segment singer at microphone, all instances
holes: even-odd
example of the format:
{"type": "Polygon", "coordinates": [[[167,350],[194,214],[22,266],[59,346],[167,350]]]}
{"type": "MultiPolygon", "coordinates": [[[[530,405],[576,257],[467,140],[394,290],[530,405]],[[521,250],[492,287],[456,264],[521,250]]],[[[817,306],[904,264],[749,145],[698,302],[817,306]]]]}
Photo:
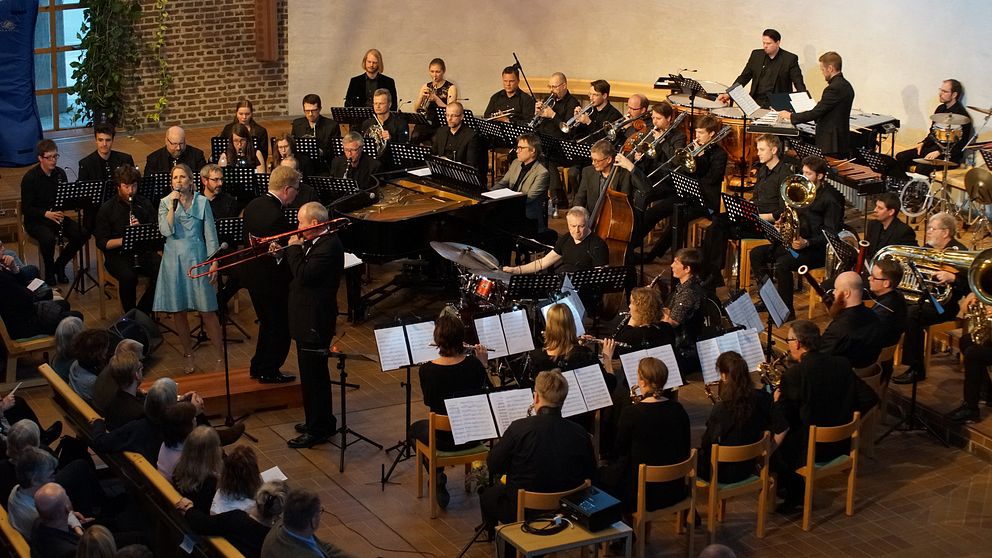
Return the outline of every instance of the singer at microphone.
{"type": "MultiPolygon", "coordinates": [[[[781,36],[776,29],[765,29],[762,35],[762,48],[753,50],[742,72],[734,81],[731,88],[735,85],[747,86],[750,82],[750,95],[762,108],[770,108],[771,102],[770,95],[774,93],[787,93],[806,91],[797,55],[780,48],[781,36]]],[[[726,92],[717,97],[717,101],[727,104],[731,101],[726,92]]]]}

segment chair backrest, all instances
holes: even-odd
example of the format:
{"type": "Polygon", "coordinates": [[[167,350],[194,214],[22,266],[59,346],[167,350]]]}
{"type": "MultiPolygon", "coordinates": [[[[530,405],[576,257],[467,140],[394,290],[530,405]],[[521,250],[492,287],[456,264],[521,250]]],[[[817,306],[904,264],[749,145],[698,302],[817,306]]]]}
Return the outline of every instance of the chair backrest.
{"type": "Polygon", "coordinates": [[[901,335],[899,341],[891,346],[883,347],[878,358],[878,363],[888,362],[894,360],[894,356],[897,348],[902,341],[903,337],[901,335]]]}
{"type": "Polygon", "coordinates": [[[718,444],[712,444],[711,463],[714,473],[717,469],[720,462],[740,462],[755,459],[760,459],[767,460],[770,450],[770,433],[765,431],[762,439],[752,444],[736,446],[722,446],[718,444]]]}
{"type": "Polygon", "coordinates": [[[643,483],[655,483],[668,482],[683,478],[690,476],[695,477],[697,461],[697,450],[692,448],[689,458],[680,463],[670,465],[658,466],[653,466],[644,464],[640,464],[638,470],[638,481],[639,485],[643,483]]]}
{"type": "Polygon", "coordinates": [[[14,346],[13,341],[1,316],[0,319],[0,338],[8,351],[12,351],[14,346]]]}
{"type": "Polygon", "coordinates": [[[862,381],[867,385],[878,395],[880,396],[882,379],[882,370],[880,365],[876,363],[874,373],[868,376],[862,376],[862,381]]]}
{"type": "Polygon", "coordinates": [[[5,548],[10,551],[12,556],[27,558],[30,556],[30,548],[28,543],[21,533],[15,529],[9,521],[9,517],[3,507],[0,507],[0,534],[5,541],[0,543],[0,549],[5,548]]]}
{"type": "Polygon", "coordinates": [[[429,425],[432,432],[436,430],[445,431],[451,431],[451,425],[449,417],[446,415],[437,414],[431,411],[429,419],[429,425]]]}
{"type": "Polygon", "coordinates": [[[525,511],[529,509],[543,511],[555,510],[559,508],[561,498],[585,489],[591,486],[591,481],[587,478],[582,484],[572,489],[560,492],[550,493],[531,492],[523,489],[518,489],[517,508],[517,521],[523,521],[525,518],[525,511]]]}
{"type": "Polygon", "coordinates": [[[860,378],[864,380],[872,376],[879,375],[881,372],[881,365],[877,362],[875,362],[870,365],[862,368],[855,368],[854,371],[856,375],[860,378]]]}
{"type": "Polygon", "coordinates": [[[90,424],[103,417],[65,382],[49,364],[38,365],[38,369],[42,376],[48,383],[53,391],[62,399],[69,408],[69,410],[81,425],[90,424]]]}
{"type": "Polygon", "coordinates": [[[857,442],[860,424],[860,412],[854,412],[852,421],[846,424],[832,427],[827,427],[810,425],[809,438],[811,446],[816,443],[827,443],[838,442],[850,438],[852,439],[852,449],[857,442]]]}

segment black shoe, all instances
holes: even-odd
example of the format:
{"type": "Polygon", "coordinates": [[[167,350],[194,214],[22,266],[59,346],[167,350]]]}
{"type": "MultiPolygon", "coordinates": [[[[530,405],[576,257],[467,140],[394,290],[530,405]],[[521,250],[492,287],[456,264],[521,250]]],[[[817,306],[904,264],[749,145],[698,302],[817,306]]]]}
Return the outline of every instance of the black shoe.
{"type": "Polygon", "coordinates": [[[68,278],[64,270],[60,268],[56,273],[57,282],[61,284],[68,284],[69,282],[68,278]]]}
{"type": "Polygon", "coordinates": [[[49,428],[40,433],[40,441],[42,445],[47,446],[57,440],[61,435],[63,428],[63,423],[60,421],[55,421],[49,428]]]}
{"type": "Polygon", "coordinates": [[[46,275],[45,279],[46,285],[47,283],[50,287],[54,287],[58,284],[57,279],[55,274],[49,274],[51,275],[46,275]]]}
{"type": "Polygon", "coordinates": [[[959,424],[963,424],[976,423],[981,421],[981,416],[980,411],[976,408],[972,408],[964,404],[957,409],[945,415],[947,419],[959,424]]]}
{"type": "Polygon", "coordinates": [[[302,434],[306,434],[308,431],[307,427],[305,423],[298,423],[294,425],[294,430],[298,433],[302,434]]]}
{"type": "Polygon", "coordinates": [[[794,515],[801,513],[802,509],[800,502],[791,502],[787,500],[786,501],[778,505],[774,511],[778,514],[785,515],[789,516],[794,515]]]}
{"type": "Polygon", "coordinates": [[[925,380],[925,375],[917,372],[916,370],[911,368],[911,369],[897,376],[891,378],[891,383],[902,385],[912,384],[914,380],[918,382],[925,380]]]}
{"type": "Polygon", "coordinates": [[[265,384],[286,383],[292,382],[296,379],[296,375],[286,374],[277,371],[276,373],[263,375],[251,376],[256,379],[261,383],[265,384]]]}
{"type": "Polygon", "coordinates": [[[326,443],[329,441],[330,436],[319,436],[307,433],[299,436],[299,437],[292,439],[287,442],[288,447],[296,449],[311,448],[316,445],[326,443]]]}
{"type": "Polygon", "coordinates": [[[437,481],[437,486],[436,491],[437,501],[440,508],[446,509],[450,501],[450,495],[446,487],[447,479],[445,473],[439,473],[437,481]]]}

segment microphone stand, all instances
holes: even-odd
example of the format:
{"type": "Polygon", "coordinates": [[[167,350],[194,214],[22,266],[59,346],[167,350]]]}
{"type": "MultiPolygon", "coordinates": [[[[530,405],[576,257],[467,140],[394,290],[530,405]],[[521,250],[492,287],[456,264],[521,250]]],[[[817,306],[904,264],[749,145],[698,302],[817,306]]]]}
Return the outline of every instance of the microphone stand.
{"type": "MultiPolygon", "coordinates": [[[[225,386],[226,412],[225,425],[229,428],[235,424],[241,422],[253,413],[250,411],[238,418],[234,418],[232,410],[232,400],[230,382],[229,353],[228,349],[227,320],[226,304],[218,304],[218,315],[221,327],[221,340],[223,351],[225,386]]],[[[218,291],[223,290],[223,275],[217,272],[218,284],[218,291]]],[[[249,433],[246,429],[243,435],[254,443],[258,443],[258,439],[249,433]]]]}

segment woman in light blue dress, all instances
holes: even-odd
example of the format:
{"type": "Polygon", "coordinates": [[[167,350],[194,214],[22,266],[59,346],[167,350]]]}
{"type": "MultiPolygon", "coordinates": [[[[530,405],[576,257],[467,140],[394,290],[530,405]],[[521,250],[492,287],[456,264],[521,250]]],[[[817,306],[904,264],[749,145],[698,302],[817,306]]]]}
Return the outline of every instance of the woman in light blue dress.
{"type": "Polygon", "coordinates": [[[187,312],[193,310],[200,312],[204,327],[217,352],[217,362],[222,366],[221,332],[217,313],[218,303],[213,283],[216,279],[216,264],[210,268],[210,275],[194,279],[187,277],[187,271],[191,266],[206,260],[208,254],[215,253],[219,245],[209,200],[194,190],[192,170],[184,164],[177,164],[171,171],[172,192],[160,201],[158,220],[160,232],[166,237],[153,305],[155,312],[166,312],[172,314],[185,359],[184,372],[189,374],[195,371],[187,312]]]}

